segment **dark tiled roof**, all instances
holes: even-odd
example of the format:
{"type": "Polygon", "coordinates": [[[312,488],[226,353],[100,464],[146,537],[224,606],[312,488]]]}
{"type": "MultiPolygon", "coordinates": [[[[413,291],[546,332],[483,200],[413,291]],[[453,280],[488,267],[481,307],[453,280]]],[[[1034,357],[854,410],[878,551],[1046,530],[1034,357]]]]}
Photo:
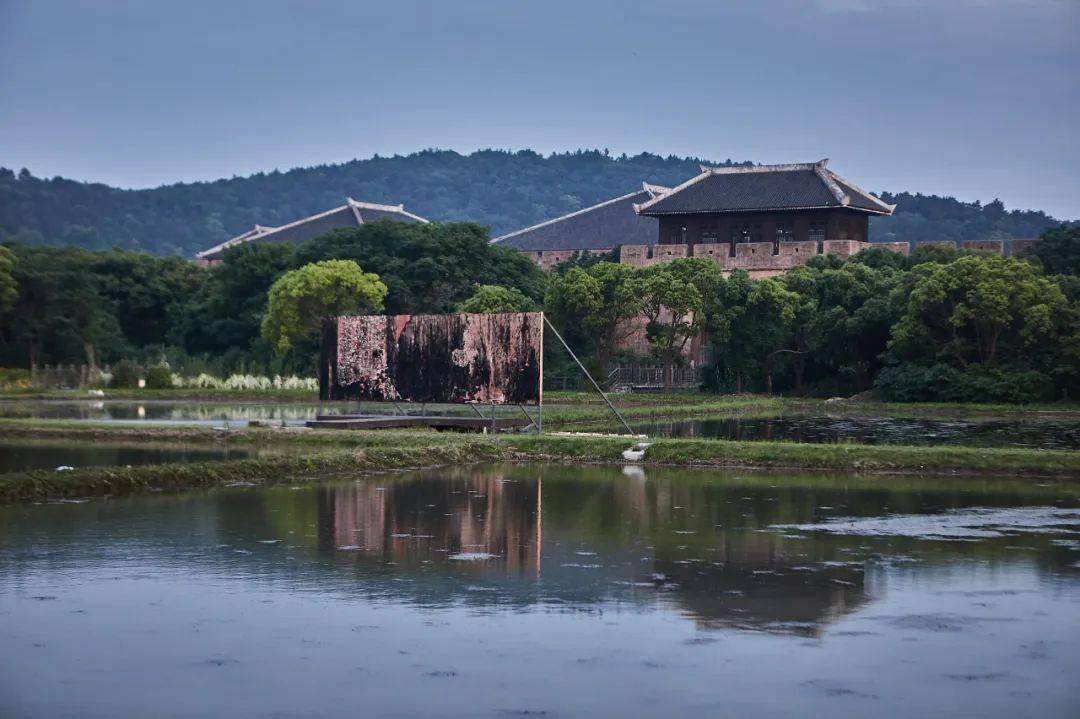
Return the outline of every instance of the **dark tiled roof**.
{"type": "Polygon", "coordinates": [[[653,197],[653,193],[643,190],[623,196],[493,239],[494,243],[524,251],[611,249],[621,245],[655,244],[658,231],[658,220],[637,215],[633,206],[647,201],[653,197]]]}
{"type": "Polygon", "coordinates": [[[640,213],[649,216],[676,214],[758,211],[791,209],[844,207],[880,214],[891,214],[893,208],[826,169],[825,160],[817,163],[731,168],[702,168],[701,174],[653,200],[637,207],[640,213]]]}
{"type": "Polygon", "coordinates": [[[403,205],[393,206],[355,201],[349,198],[346,204],[337,208],[292,222],[280,227],[267,227],[257,226],[251,230],[214,247],[197,254],[200,259],[218,259],[227,248],[249,242],[287,242],[298,244],[315,238],[331,230],[355,227],[366,222],[371,222],[381,219],[390,219],[406,223],[427,222],[427,220],[404,210],[403,205]]]}

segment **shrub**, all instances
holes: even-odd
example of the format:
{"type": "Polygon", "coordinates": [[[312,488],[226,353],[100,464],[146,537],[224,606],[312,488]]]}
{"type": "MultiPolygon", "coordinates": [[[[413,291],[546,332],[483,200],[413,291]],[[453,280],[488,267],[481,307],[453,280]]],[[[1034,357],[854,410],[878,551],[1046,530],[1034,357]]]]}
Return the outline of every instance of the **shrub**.
{"type": "Polygon", "coordinates": [[[25,369],[17,368],[0,368],[0,388],[7,389],[19,389],[29,387],[30,381],[30,371],[25,369]]]}
{"type": "Polygon", "coordinates": [[[141,367],[135,363],[128,360],[121,360],[112,367],[110,387],[117,388],[137,388],[139,379],[143,378],[143,372],[141,367]]]}
{"type": "Polygon", "coordinates": [[[150,389],[172,389],[175,385],[171,371],[168,366],[162,365],[156,365],[148,368],[145,375],[146,383],[146,387],[150,389]]]}
{"type": "Polygon", "coordinates": [[[885,368],[879,376],[876,385],[885,401],[915,402],[922,401],[953,402],[1008,403],[1022,404],[1056,399],[1053,380],[1045,373],[1034,371],[1012,371],[995,368],[989,369],[974,365],[964,370],[940,363],[931,366],[907,365],[885,368]]]}

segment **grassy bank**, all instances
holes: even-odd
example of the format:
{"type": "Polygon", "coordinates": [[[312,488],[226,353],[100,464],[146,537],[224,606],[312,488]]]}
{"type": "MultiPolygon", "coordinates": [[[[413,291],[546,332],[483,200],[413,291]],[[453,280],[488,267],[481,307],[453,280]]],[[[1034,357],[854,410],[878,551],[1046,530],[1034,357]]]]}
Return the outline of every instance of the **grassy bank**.
{"type": "MultiPolygon", "coordinates": [[[[306,481],[344,473],[354,476],[368,472],[497,461],[599,463],[623,463],[621,454],[632,442],[621,437],[508,435],[489,437],[427,431],[300,431],[247,428],[223,434],[204,427],[162,427],[110,426],[55,422],[22,423],[7,421],[0,428],[6,438],[62,439],[71,442],[168,442],[266,448],[274,450],[259,458],[121,468],[111,467],[85,467],[65,472],[37,471],[0,474],[0,502],[212,487],[233,482],[306,481]]],[[[906,475],[1080,479],[1080,451],[837,444],[805,444],[781,442],[746,442],[700,439],[665,439],[650,445],[642,464],[651,465],[803,471],[808,470],[869,475],[902,474],[906,475]]]]}
{"type": "Polygon", "coordinates": [[[295,453],[265,458],[133,467],[86,467],[64,472],[40,471],[0,474],[0,502],[35,501],[97,496],[118,496],[142,492],[202,489],[233,484],[268,485],[283,481],[310,481],[347,473],[352,476],[359,474],[481,462],[503,459],[506,450],[491,442],[461,442],[410,446],[373,446],[349,449],[326,449],[316,452],[295,453]]]}

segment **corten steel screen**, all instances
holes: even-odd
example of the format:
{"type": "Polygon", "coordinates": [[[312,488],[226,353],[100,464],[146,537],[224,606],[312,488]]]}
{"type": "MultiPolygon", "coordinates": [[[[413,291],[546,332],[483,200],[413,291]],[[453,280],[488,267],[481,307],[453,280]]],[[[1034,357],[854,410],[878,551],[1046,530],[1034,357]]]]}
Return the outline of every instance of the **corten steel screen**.
{"type": "Polygon", "coordinates": [[[340,317],[324,320],[320,372],[320,397],[329,400],[398,401],[459,403],[470,402],[539,405],[542,397],[543,313],[527,313],[370,316],[340,317]]]}

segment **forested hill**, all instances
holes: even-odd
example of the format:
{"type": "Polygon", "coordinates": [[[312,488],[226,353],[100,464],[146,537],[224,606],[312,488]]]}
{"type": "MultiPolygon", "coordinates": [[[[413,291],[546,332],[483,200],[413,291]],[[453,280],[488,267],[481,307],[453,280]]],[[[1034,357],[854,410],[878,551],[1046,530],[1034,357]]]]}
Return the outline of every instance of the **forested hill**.
{"type": "MultiPolygon", "coordinates": [[[[450,151],[428,150],[404,156],[382,157],[199,183],[169,185],[147,190],[124,190],[60,178],[40,179],[28,172],[0,168],[0,240],[12,237],[30,244],[77,245],[93,249],[118,248],[188,256],[260,224],[275,226],[343,204],[345,197],[389,204],[404,203],[408,210],[434,220],[468,220],[491,226],[492,236],[517,229],[638,189],[642,180],[671,186],[694,176],[703,160],[642,154],[616,157],[600,151],[582,151],[544,156],[531,151],[510,152],[486,150],[463,155],[450,151]]],[[[880,196],[899,205],[896,216],[872,222],[872,239],[909,241],[989,238],[1034,237],[1057,222],[1041,211],[1007,211],[999,201],[981,204],[904,192],[880,196]]]]}

